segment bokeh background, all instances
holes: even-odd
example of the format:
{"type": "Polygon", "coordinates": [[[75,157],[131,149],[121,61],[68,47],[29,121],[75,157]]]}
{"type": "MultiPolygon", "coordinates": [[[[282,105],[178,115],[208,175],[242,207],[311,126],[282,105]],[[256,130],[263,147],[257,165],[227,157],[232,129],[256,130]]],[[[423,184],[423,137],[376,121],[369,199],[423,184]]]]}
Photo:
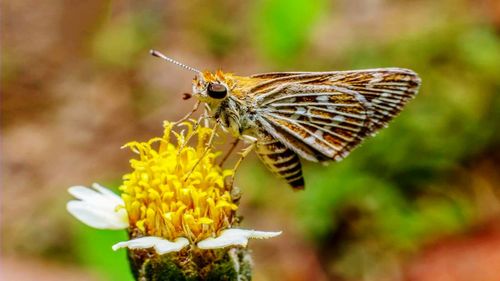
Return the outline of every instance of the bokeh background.
{"type": "Polygon", "coordinates": [[[500,280],[500,2],[493,0],[362,0],[312,1],[308,0],[206,1],[97,1],[53,0],[49,1],[3,0],[1,6],[1,147],[2,175],[1,198],[1,273],[6,280],[131,280],[124,251],[113,252],[110,245],[127,237],[124,232],[94,230],[78,222],[65,211],[65,204],[70,198],[66,190],[71,185],[97,182],[116,189],[122,176],[129,171],[128,160],[133,155],[119,146],[130,140],[145,140],[162,134],[162,120],[177,120],[192,107],[194,100],[182,101],[182,93],[190,92],[192,73],[152,57],[148,53],[149,48],[157,48],[170,56],[197,68],[211,70],[221,69],[243,75],[273,71],[323,71],[395,66],[411,68],[420,74],[423,82],[420,94],[389,127],[367,141],[344,161],[326,167],[310,163],[305,164],[306,191],[294,192],[264,169],[255,156],[246,160],[235,181],[244,192],[241,203],[244,227],[266,230],[284,230],[279,239],[251,242],[255,263],[254,280],[500,280]]]}

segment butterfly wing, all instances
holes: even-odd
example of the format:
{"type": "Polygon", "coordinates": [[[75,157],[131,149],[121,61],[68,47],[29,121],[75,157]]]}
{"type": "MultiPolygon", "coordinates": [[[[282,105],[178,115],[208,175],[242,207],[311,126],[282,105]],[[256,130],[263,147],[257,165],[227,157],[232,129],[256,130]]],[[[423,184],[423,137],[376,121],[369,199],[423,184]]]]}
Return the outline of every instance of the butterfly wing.
{"type": "MultiPolygon", "coordinates": [[[[416,95],[420,84],[420,80],[416,73],[410,70],[394,68],[348,71],[313,73],[268,73],[251,76],[263,80],[249,90],[257,105],[257,121],[266,134],[278,141],[283,146],[308,160],[313,161],[341,160],[366,137],[375,133],[379,129],[386,126],[390,120],[400,112],[406,103],[416,95]]],[[[267,165],[273,165],[272,159],[263,158],[258,150],[259,155],[267,165]]],[[[265,147],[265,141],[260,146],[265,147]]]]}
{"type": "Polygon", "coordinates": [[[266,132],[262,130],[256,144],[256,153],[268,169],[280,178],[286,180],[291,187],[295,189],[303,189],[305,184],[302,174],[301,162],[298,155],[292,150],[286,146],[278,139],[266,132]]]}

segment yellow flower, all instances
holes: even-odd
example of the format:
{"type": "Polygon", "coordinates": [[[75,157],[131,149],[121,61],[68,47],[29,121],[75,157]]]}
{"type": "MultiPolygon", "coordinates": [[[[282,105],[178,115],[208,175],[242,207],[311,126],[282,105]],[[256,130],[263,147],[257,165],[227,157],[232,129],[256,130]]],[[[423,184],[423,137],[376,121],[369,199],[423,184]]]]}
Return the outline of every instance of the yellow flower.
{"type": "Polygon", "coordinates": [[[120,188],[134,236],[157,236],[172,240],[178,237],[186,237],[193,243],[218,234],[221,230],[230,228],[234,222],[235,212],[238,207],[232,201],[230,188],[224,184],[224,179],[233,174],[233,170],[224,170],[215,162],[218,154],[206,149],[207,143],[212,133],[212,129],[187,122],[182,124],[185,128],[185,132],[177,133],[172,131],[173,123],[164,122],[164,134],[162,138],[154,138],[146,142],[131,142],[125,145],[140,156],[130,161],[133,171],[123,176],[123,184],[120,188]],[[193,139],[197,139],[195,148],[188,144],[193,139]]]}

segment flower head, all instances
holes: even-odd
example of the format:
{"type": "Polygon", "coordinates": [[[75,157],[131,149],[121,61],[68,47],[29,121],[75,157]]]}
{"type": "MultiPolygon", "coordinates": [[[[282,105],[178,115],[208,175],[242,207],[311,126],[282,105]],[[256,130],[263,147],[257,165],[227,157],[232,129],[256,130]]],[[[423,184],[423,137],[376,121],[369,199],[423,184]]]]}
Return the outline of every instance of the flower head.
{"type": "Polygon", "coordinates": [[[133,171],[123,177],[123,184],[120,188],[126,209],[129,215],[130,227],[134,229],[135,236],[153,235],[172,240],[181,236],[186,237],[192,242],[196,242],[217,234],[222,230],[231,227],[234,222],[234,214],[238,207],[233,203],[229,187],[224,184],[224,178],[232,174],[232,170],[224,170],[215,163],[217,154],[206,150],[207,142],[213,131],[209,128],[194,125],[191,121],[183,123],[187,131],[180,133],[172,132],[173,123],[165,122],[163,137],[153,139],[144,143],[132,142],[125,145],[140,156],[130,161],[133,171]],[[192,138],[197,138],[196,146],[192,148],[189,144],[192,138]],[[175,136],[176,142],[171,142],[171,135],[175,136]]]}

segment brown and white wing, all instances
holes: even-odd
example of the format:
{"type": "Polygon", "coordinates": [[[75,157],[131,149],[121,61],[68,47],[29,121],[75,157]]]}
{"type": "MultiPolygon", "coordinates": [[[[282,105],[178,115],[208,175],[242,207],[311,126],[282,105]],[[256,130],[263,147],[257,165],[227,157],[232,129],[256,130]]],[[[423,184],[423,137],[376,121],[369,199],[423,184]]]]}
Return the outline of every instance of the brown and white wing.
{"type": "Polygon", "coordinates": [[[304,158],[311,161],[326,161],[331,159],[340,160],[347,155],[347,152],[359,142],[369,129],[369,117],[370,108],[368,102],[359,94],[353,91],[332,86],[318,85],[302,85],[293,84],[283,87],[284,96],[271,99],[267,101],[263,100],[257,115],[257,120],[265,131],[304,158]]]}
{"type": "Polygon", "coordinates": [[[305,184],[303,179],[300,159],[297,154],[271,135],[261,130],[256,146],[256,153],[268,169],[277,176],[287,181],[290,186],[295,189],[303,189],[305,184]]]}
{"type": "Polygon", "coordinates": [[[266,78],[266,81],[255,86],[251,90],[257,105],[256,120],[267,133],[289,149],[306,159],[312,161],[341,160],[367,136],[373,134],[379,129],[386,126],[390,120],[400,112],[405,104],[416,95],[420,82],[419,78],[412,70],[393,68],[317,73],[272,73],[255,75],[256,78],[266,78]]]}

